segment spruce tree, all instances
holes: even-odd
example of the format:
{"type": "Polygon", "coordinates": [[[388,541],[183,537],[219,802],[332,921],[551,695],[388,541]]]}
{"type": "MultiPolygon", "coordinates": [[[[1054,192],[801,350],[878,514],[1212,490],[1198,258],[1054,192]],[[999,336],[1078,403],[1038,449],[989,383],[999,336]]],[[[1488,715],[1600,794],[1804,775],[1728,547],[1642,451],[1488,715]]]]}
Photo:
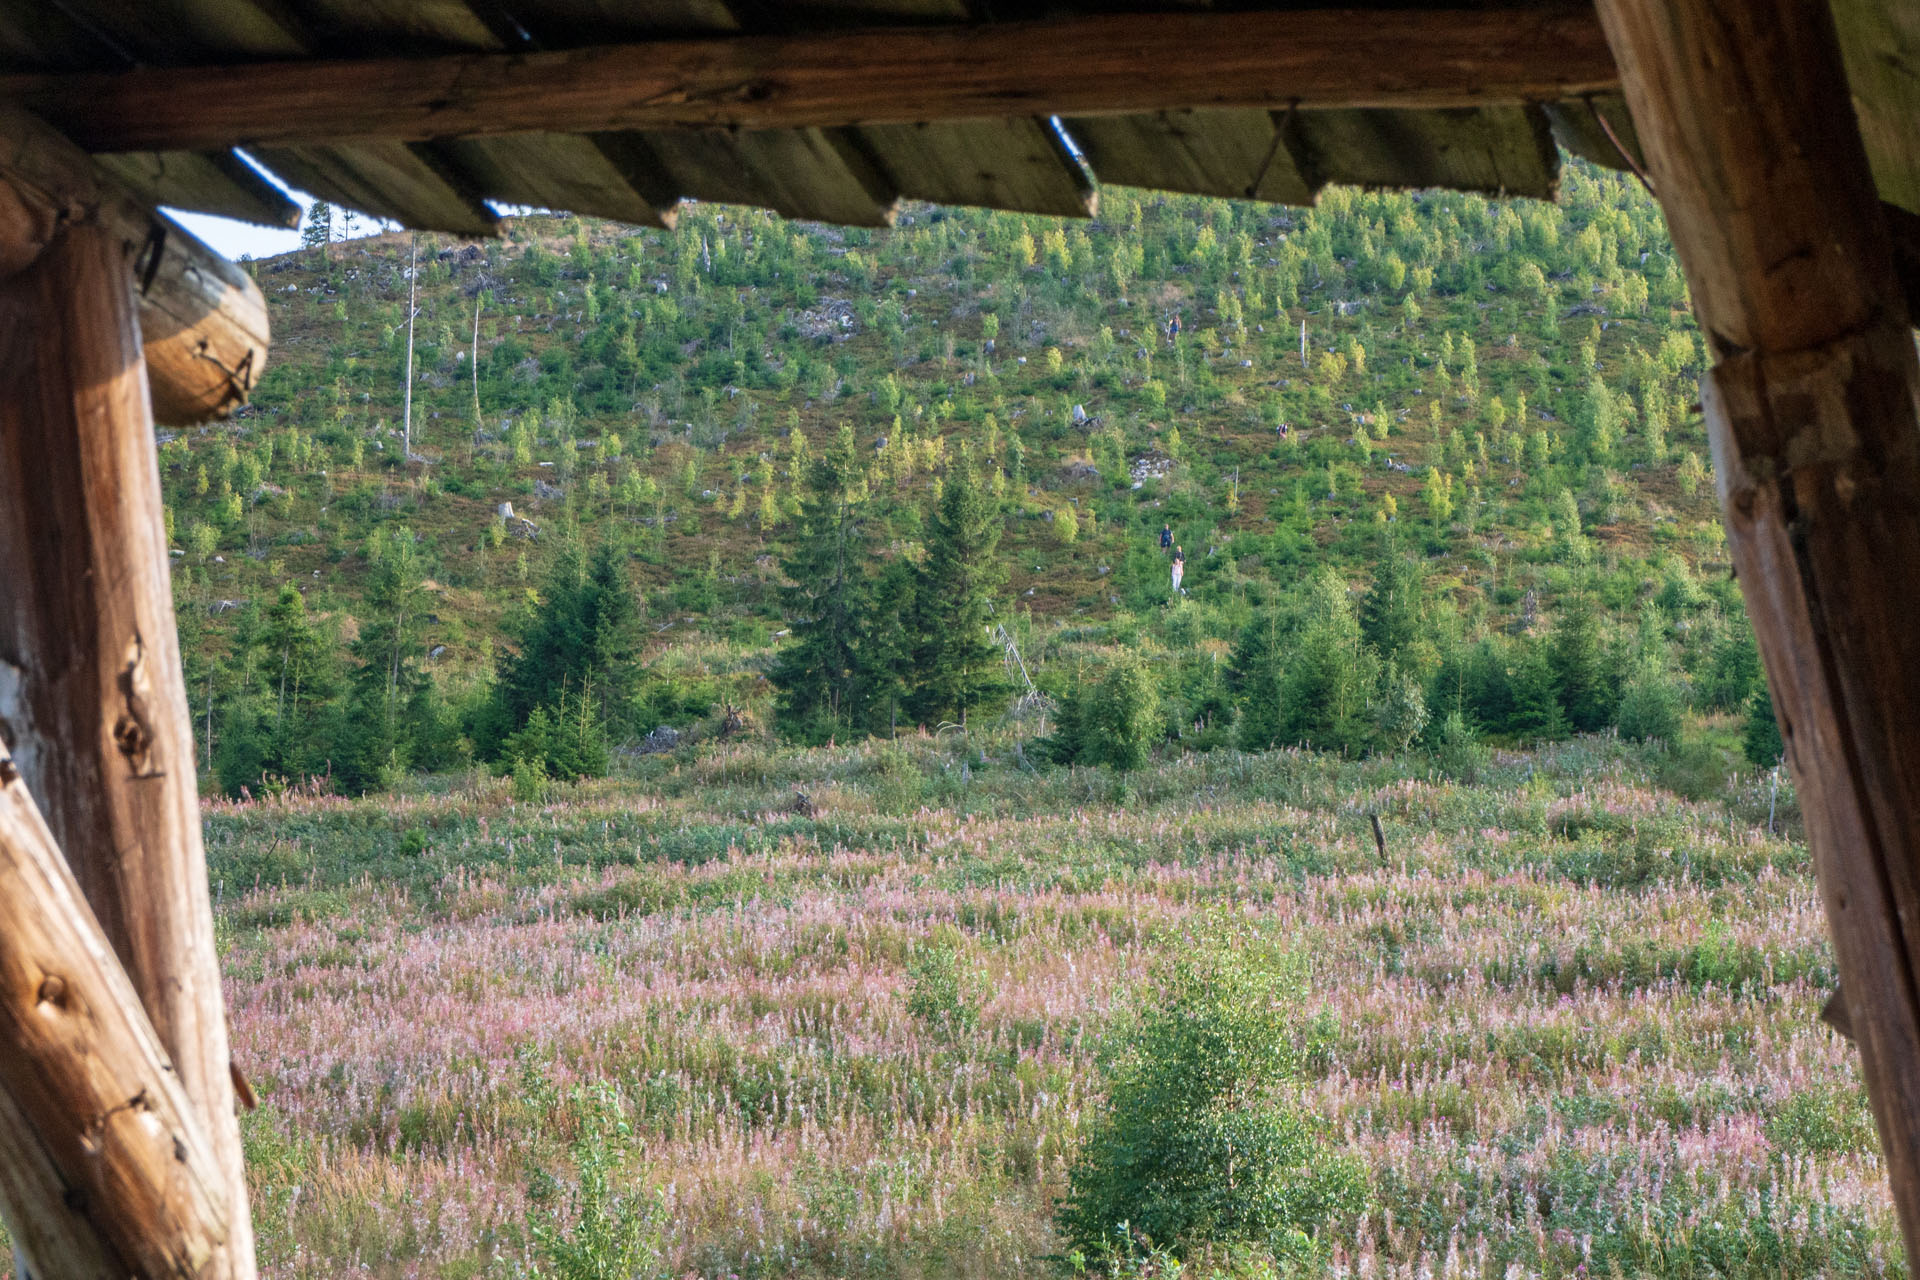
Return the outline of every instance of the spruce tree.
{"type": "Polygon", "coordinates": [[[1505,732],[1523,741],[1557,740],[1567,736],[1568,724],[1557,696],[1550,654],[1543,644],[1528,638],[1516,644],[1510,667],[1511,710],[1505,732]]]}
{"type": "Polygon", "coordinates": [[[1765,679],[1752,627],[1743,616],[1736,616],[1727,626],[1718,643],[1714,646],[1708,671],[1700,682],[1700,691],[1706,704],[1717,710],[1733,711],[1747,708],[1756,689],[1764,685],[1765,679]]]}
{"type": "Polygon", "coordinates": [[[1784,756],[1784,744],[1769,689],[1765,681],[1761,680],[1753,692],[1746,708],[1746,722],[1743,735],[1743,750],[1749,762],[1760,768],[1773,768],[1784,756]]]}
{"type": "Polygon", "coordinates": [[[849,729],[861,701],[862,649],[870,604],[870,587],[864,572],[871,544],[866,527],[867,492],[861,461],[851,426],[843,424],[833,444],[817,453],[810,466],[795,545],[782,567],[791,584],[782,593],[793,639],[778,655],[769,676],[776,689],[776,717],[784,732],[803,741],[821,741],[849,729]]]}
{"type": "Polygon", "coordinates": [[[970,459],[964,458],[948,475],[928,537],[928,553],[917,590],[918,633],[917,682],[910,705],[923,724],[954,720],[964,725],[970,713],[994,711],[1003,706],[1012,689],[1005,676],[1003,648],[991,635],[995,595],[1006,574],[997,556],[1002,520],[1000,505],[981,485],[970,459]]]}
{"type": "Polygon", "coordinates": [[[1281,741],[1333,750],[1354,750],[1364,745],[1369,730],[1365,715],[1369,693],[1374,685],[1375,660],[1362,644],[1359,626],[1344,583],[1330,570],[1323,570],[1312,586],[1306,621],[1281,684],[1281,741]]]}
{"type": "Polygon", "coordinates": [[[403,712],[420,679],[420,630],[424,608],[423,576],[411,530],[401,526],[373,539],[369,547],[371,566],[363,599],[364,615],[352,650],[361,665],[353,674],[348,716],[352,731],[343,746],[339,777],[348,791],[364,791],[387,787],[411,762],[403,712]]]}
{"type": "Polygon", "coordinates": [[[1384,538],[1379,567],[1362,603],[1359,620],[1361,636],[1382,661],[1406,664],[1411,652],[1424,638],[1424,574],[1419,562],[1399,552],[1396,540],[1390,534],[1384,538]]]}
{"type": "Polygon", "coordinates": [[[1229,680],[1240,701],[1239,744],[1245,750],[1267,749],[1280,743],[1283,731],[1281,682],[1284,671],[1284,635],[1277,615],[1271,609],[1257,616],[1244,628],[1229,665],[1229,680]]]}
{"type": "Polygon", "coordinates": [[[1576,733],[1598,732],[1612,722],[1618,695],[1614,676],[1601,642],[1599,619],[1591,599],[1583,593],[1573,596],[1563,607],[1554,628],[1548,655],[1555,694],[1566,723],[1576,733]]]}
{"type": "Polygon", "coordinates": [[[902,558],[891,561],[875,578],[866,636],[863,644],[861,666],[864,677],[859,695],[861,721],[869,733],[894,737],[906,715],[916,676],[916,630],[919,573],[911,562],[902,558]]]}
{"type": "Polygon", "coordinates": [[[1142,659],[1130,652],[1115,660],[1107,669],[1090,704],[1084,755],[1090,763],[1106,764],[1123,771],[1139,768],[1146,763],[1161,734],[1160,704],[1158,686],[1142,659]]]}
{"type": "Polygon", "coordinates": [[[259,669],[266,686],[263,701],[271,700],[271,720],[262,719],[262,726],[270,726],[270,745],[260,763],[263,770],[295,779],[324,773],[336,746],[338,674],[332,639],[313,624],[300,591],[287,583],[267,611],[257,634],[261,651],[259,669]]]}
{"type": "Polygon", "coordinates": [[[1059,698],[1054,731],[1037,744],[1047,759],[1057,764],[1090,763],[1087,759],[1092,717],[1092,703],[1098,682],[1088,679],[1084,670],[1076,669],[1071,683],[1059,698]]]}
{"type": "Polygon", "coordinates": [[[563,542],[538,601],[518,623],[518,650],[501,658],[491,725],[486,734],[496,754],[507,737],[525,726],[537,708],[557,708],[565,690],[592,689],[595,723],[616,734],[629,731],[642,669],[640,658],[639,603],[611,546],[602,544],[588,561],[575,541],[563,542]]]}
{"type": "Polygon", "coordinates": [[[301,244],[303,248],[324,247],[331,241],[333,229],[333,210],[327,202],[316,200],[310,206],[301,229],[301,244]]]}

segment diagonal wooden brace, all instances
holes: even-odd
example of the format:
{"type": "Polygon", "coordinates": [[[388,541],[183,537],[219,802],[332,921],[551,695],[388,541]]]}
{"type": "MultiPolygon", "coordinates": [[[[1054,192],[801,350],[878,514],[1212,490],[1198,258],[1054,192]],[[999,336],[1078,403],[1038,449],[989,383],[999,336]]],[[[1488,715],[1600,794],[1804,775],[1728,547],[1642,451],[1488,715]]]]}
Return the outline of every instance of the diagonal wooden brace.
{"type": "Polygon", "coordinates": [[[11,758],[0,750],[0,1213],[36,1277],[127,1275],[160,1278],[198,1276],[226,1237],[225,1179],[187,1096],[136,995],[70,872],[11,758]]]}

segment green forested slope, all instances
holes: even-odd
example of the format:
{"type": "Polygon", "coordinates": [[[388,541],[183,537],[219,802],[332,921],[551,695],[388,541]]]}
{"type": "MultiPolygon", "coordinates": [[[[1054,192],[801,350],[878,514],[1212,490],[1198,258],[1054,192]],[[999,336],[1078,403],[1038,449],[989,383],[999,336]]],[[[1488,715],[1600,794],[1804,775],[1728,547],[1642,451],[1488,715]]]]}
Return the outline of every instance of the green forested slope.
{"type": "Polygon", "coordinates": [[[547,772],[589,772],[658,723],[686,726],[729,701],[769,718],[776,649],[808,634],[820,547],[808,481],[831,469],[858,519],[859,663],[893,654],[854,710],[781,700],[783,728],[819,738],[999,711],[926,691],[928,565],[941,564],[939,499],[963,471],[1004,527],[976,601],[954,600],[946,614],[1003,624],[1064,713],[1055,756],[1096,760],[1113,724],[1133,723],[1148,749],[1303,741],[1355,751],[1537,737],[1608,726],[1673,738],[1675,713],[1745,708],[1758,671],[1726,568],[1693,388],[1703,355],[1658,209],[1630,179],[1575,165],[1558,206],[1453,195],[1327,192],[1312,211],[1109,190],[1091,223],[914,207],[885,233],[823,228],[721,206],[688,206],[672,234],[548,217],[515,220],[496,244],[420,237],[410,448],[403,438],[408,244],[403,235],[335,244],[252,265],[274,308],[275,360],[241,418],[166,440],[161,451],[188,674],[209,759],[228,788],[317,772],[354,789],[471,758],[540,757],[547,772]],[[1186,552],[1186,599],[1170,602],[1162,524],[1186,552]]]}

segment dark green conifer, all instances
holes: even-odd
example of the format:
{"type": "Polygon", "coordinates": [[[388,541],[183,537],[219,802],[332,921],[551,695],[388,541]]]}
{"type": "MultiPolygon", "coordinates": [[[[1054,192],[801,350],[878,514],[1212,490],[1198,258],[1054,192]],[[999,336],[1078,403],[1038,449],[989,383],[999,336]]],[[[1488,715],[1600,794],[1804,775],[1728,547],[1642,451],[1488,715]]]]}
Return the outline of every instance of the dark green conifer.
{"type": "Polygon", "coordinates": [[[862,649],[862,720],[868,732],[893,737],[907,717],[907,705],[913,692],[916,673],[916,623],[919,574],[910,561],[903,558],[890,561],[873,582],[869,625],[862,649]]]}
{"type": "Polygon", "coordinates": [[[1281,684],[1281,741],[1333,750],[1356,750],[1363,746],[1370,730],[1365,715],[1369,695],[1375,683],[1375,660],[1362,644],[1360,630],[1345,585],[1331,570],[1324,570],[1313,582],[1304,626],[1291,648],[1291,657],[1281,684]]]}
{"type": "Polygon", "coordinates": [[[369,544],[370,566],[357,639],[351,649],[360,666],[351,675],[346,730],[340,748],[336,775],[345,790],[359,792],[391,786],[411,764],[404,709],[423,675],[419,666],[425,594],[421,585],[423,576],[412,531],[404,526],[375,537],[369,544]]]}
{"type": "Polygon", "coordinates": [[[843,424],[833,444],[820,451],[810,467],[797,538],[782,568],[792,584],[783,594],[793,640],[777,656],[770,677],[776,691],[776,716],[784,732],[805,741],[820,741],[849,730],[860,703],[862,648],[871,595],[864,570],[871,550],[866,525],[867,488],[851,426],[843,424]]]}
{"type": "Polygon", "coordinates": [[[588,560],[574,540],[562,544],[537,604],[531,606],[518,625],[518,651],[503,656],[494,693],[495,707],[490,735],[499,742],[526,725],[535,709],[557,707],[564,690],[593,689],[595,722],[616,734],[629,731],[642,670],[640,656],[639,603],[611,546],[602,544],[588,560]]]}
{"type": "Polygon", "coordinates": [[[1601,641],[1599,619],[1591,598],[1582,592],[1571,597],[1561,610],[1556,621],[1548,653],[1553,689],[1566,724],[1577,733],[1597,732],[1612,722],[1618,698],[1617,683],[1601,641]]]}
{"type": "Polygon", "coordinates": [[[1281,682],[1284,671],[1283,634],[1279,619],[1271,609],[1256,616],[1243,631],[1229,665],[1230,684],[1240,699],[1239,740],[1242,750],[1264,750],[1280,743],[1283,730],[1281,682]]]}
{"type": "Polygon", "coordinates": [[[1134,770],[1145,764],[1161,735],[1160,699],[1157,684],[1138,654],[1127,652],[1113,662],[1103,674],[1091,703],[1083,756],[1091,763],[1106,764],[1120,770],[1134,770]]]}
{"type": "Polygon", "coordinates": [[[1363,639],[1383,662],[1397,662],[1406,667],[1416,646],[1426,638],[1424,571],[1418,562],[1399,551],[1396,538],[1385,536],[1378,568],[1360,609],[1360,631],[1363,639]]]}
{"type": "Polygon", "coordinates": [[[1760,768],[1773,768],[1784,755],[1784,744],[1768,686],[1762,679],[1753,692],[1746,708],[1746,723],[1743,735],[1743,750],[1749,762],[1760,768]]]}
{"type": "Polygon", "coordinates": [[[916,605],[919,639],[916,687],[909,705],[922,723],[966,722],[969,714],[999,710],[1010,694],[1003,647],[992,635],[995,595],[1006,576],[997,554],[1003,521],[998,503],[981,484],[970,459],[965,458],[949,472],[928,536],[928,555],[918,585],[916,605]]]}

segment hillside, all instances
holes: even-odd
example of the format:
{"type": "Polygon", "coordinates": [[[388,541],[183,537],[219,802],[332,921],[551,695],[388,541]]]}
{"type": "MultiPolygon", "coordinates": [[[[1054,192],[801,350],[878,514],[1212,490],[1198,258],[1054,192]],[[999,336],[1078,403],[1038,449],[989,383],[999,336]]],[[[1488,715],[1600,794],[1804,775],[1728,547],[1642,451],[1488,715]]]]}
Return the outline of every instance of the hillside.
{"type": "MultiPolygon", "coordinates": [[[[736,208],[689,206],[672,234],[545,217],[515,220],[497,244],[420,237],[410,441],[404,438],[408,242],[402,235],[338,243],[251,265],[274,306],[275,358],[252,404],[239,419],[167,440],[162,447],[183,637],[210,762],[226,734],[287,720],[288,695],[340,714],[371,669],[369,627],[391,631],[386,718],[393,723],[402,668],[444,705],[387,758],[424,767],[491,752],[472,713],[499,661],[551,601],[554,564],[603,546],[637,596],[635,622],[657,677],[620,719],[616,739],[734,702],[767,714],[766,655],[794,622],[780,591],[802,508],[805,467],[849,424],[861,449],[879,559],[919,562],[942,479],[963,456],[980,467],[1005,516],[997,610],[1043,685],[1059,688],[1068,659],[1117,646],[1220,667],[1265,610],[1299,621],[1320,570],[1362,593],[1388,558],[1408,557],[1422,578],[1419,651],[1380,656],[1414,673],[1438,713],[1446,680],[1478,733],[1532,738],[1526,715],[1491,713],[1467,687],[1535,637],[1544,649],[1564,600],[1594,609],[1618,683],[1654,663],[1696,712],[1745,707],[1757,669],[1725,563],[1693,388],[1702,353],[1657,207],[1630,179],[1574,164],[1559,207],[1448,194],[1327,193],[1313,211],[1111,191],[1090,223],[916,207],[885,233],[793,224],[736,208]],[[1169,610],[1161,525],[1186,549],[1188,602],[1169,610]]],[[[218,772],[231,787],[287,761],[265,748],[218,772]]],[[[1177,679],[1164,690],[1172,703],[1199,697],[1177,679]]]]}

